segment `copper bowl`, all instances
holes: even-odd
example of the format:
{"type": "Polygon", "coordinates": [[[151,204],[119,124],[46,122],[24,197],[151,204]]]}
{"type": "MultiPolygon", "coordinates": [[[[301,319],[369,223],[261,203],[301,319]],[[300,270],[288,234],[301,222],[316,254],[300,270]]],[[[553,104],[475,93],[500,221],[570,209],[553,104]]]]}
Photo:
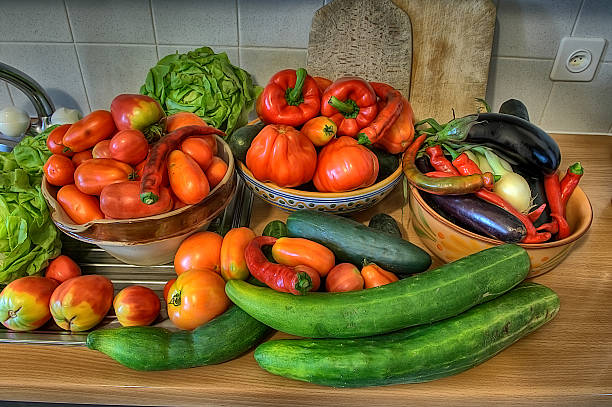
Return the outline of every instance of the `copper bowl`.
{"type": "Polygon", "coordinates": [[[223,179],[201,202],[159,215],[141,218],[121,220],[98,220],[79,225],[74,223],[60,206],[56,199],[58,188],[48,184],[43,178],[42,192],[48,204],[54,224],[67,235],[84,242],[94,244],[105,250],[114,257],[128,264],[141,265],[156,265],[168,263],[172,260],[181,242],[193,233],[206,229],[214,218],[222,212],[232,199],[236,189],[237,181],[233,156],[227,143],[221,138],[216,136],[219,149],[218,155],[228,164],[228,169],[223,179]]]}

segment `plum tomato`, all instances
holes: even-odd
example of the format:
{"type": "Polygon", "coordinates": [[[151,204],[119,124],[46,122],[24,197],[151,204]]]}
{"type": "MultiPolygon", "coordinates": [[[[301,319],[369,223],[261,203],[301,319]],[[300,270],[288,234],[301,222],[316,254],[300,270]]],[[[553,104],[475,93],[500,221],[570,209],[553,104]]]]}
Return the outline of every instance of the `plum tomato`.
{"type": "Polygon", "coordinates": [[[51,261],[48,266],[45,272],[45,277],[50,278],[58,282],[58,283],[62,283],[67,280],[71,278],[76,277],[81,275],[81,270],[77,263],[75,262],[69,257],[65,255],[61,255],[51,261]]]}

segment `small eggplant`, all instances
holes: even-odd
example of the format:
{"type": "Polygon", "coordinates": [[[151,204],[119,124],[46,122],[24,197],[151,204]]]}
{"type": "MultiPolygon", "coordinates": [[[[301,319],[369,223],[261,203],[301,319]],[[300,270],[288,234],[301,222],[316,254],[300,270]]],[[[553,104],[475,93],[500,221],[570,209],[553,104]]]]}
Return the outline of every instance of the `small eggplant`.
{"type": "Polygon", "coordinates": [[[472,194],[462,195],[434,195],[423,191],[419,191],[423,198],[435,211],[448,220],[461,227],[478,234],[508,243],[514,243],[522,241],[525,237],[527,232],[523,223],[513,215],[501,208],[478,198],[472,194]]]}

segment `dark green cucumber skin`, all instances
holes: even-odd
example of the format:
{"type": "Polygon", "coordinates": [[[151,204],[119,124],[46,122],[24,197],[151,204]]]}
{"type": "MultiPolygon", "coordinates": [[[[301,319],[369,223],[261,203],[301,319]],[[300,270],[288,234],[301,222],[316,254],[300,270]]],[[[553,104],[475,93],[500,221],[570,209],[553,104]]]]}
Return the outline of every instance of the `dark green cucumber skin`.
{"type": "Polygon", "coordinates": [[[335,387],[356,387],[425,382],[453,375],[469,369],[487,360],[552,319],[559,311],[559,299],[555,292],[544,286],[533,283],[523,283],[504,295],[459,315],[433,324],[410,328],[389,334],[357,339],[309,339],[269,341],[258,346],[253,356],[262,368],[274,374],[294,379],[335,387]]]}
{"type": "Polygon", "coordinates": [[[180,369],[221,363],[236,358],[257,344],[271,332],[270,328],[259,322],[237,307],[233,306],[224,313],[206,324],[191,331],[171,331],[164,328],[147,326],[139,327],[126,327],[96,330],[87,335],[87,347],[104,353],[123,365],[135,370],[150,371],[180,369]]]}
{"type": "Polygon", "coordinates": [[[368,224],[368,227],[372,228],[391,235],[397,237],[402,238],[401,230],[398,224],[392,216],[382,213],[378,213],[371,218],[368,224]]]}
{"type": "Polygon", "coordinates": [[[315,338],[353,338],[381,334],[417,325],[430,323],[454,316],[472,307],[501,295],[518,284],[527,276],[530,266],[529,258],[525,250],[517,245],[501,245],[477,253],[427,272],[415,275],[387,285],[364,290],[337,293],[311,292],[300,296],[276,291],[263,287],[257,287],[240,280],[231,280],[226,283],[226,293],[233,302],[259,321],[277,330],[299,336],[315,338]]]}
{"type": "Polygon", "coordinates": [[[277,238],[277,239],[288,236],[288,232],[287,227],[285,223],[279,220],[273,220],[266,225],[262,233],[263,236],[269,236],[277,238]]]}
{"type": "Polygon", "coordinates": [[[306,238],[322,244],[334,252],[338,262],[347,262],[360,266],[365,262],[373,262],[388,271],[401,275],[418,273],[427,270],[431,264],[431,257],[426,251],[404,239],[381,232],[345,217],[309,210],[300,210],[290,214],[287,220],[289,236],[306,238]]]}
{"type": "Polygon", "coordinates": [[[262,121],[254,124],[241,127],[231,134],[226,140],[235,158],[240,161],[245,162],[247,152],[253,140],[265,125],[262,121]]]}
{"type": "Polygon", "coordinates": [[[398,169],[399,165],[399,160],[398,156],[389,153],[383,150],[379,149],[375,147],[369,146],[370,150],[376,155],[379,165],[379,171],[376,182],[378,182],[388,177],[398,169]]]}

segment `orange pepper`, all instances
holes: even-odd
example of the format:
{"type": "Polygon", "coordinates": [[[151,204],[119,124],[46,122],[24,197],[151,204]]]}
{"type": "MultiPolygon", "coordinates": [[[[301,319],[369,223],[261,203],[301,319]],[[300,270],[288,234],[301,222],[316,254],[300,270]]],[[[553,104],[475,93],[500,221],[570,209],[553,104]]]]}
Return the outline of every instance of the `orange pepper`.
{"type": "Polygon", "coordinates": [[[361,271],[361,274],[364,280],[366,289],[380,286],[388,284],[400,280],[397,276],[391,272],[385,270],[373,263],[371,263],[364,266],[361,271]]]}

